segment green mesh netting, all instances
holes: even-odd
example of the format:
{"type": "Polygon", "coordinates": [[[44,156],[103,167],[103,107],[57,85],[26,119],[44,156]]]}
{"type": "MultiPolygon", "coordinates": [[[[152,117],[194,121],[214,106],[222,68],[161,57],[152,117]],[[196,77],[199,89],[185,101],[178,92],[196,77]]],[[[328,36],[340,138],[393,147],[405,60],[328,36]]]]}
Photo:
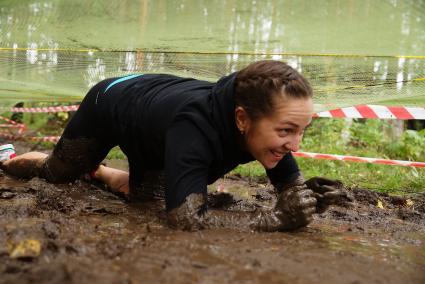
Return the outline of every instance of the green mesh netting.
{"type": "Polygon", "coordinates": [[[79,101],[91,86],[104,78],[140,72],[169,73],[214,81],[221,76],[237,70],[256,60],[263,59],[276,59],[286,61],[305,75],[311,82],[315,91],[316,111],[327,110],[339,107],[366,104],[425,106],[425,3],[421,1],[343,1],[273,0],[251,1],[234,0],[206,1],[193,0],[167,1],[130,0],[120,1],[82,0],[9,1],[2,0],[0,6],[0,104],[5,106],[18,101],[79,101]],[[327,54],[327,56],[312,56],[311,54],[327,54]]]}

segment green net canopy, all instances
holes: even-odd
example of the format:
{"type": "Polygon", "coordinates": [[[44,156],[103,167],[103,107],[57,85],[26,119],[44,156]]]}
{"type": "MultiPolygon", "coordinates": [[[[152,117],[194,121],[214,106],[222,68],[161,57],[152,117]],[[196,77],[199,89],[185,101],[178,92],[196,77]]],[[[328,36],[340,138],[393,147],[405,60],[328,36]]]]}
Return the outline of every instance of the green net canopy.
{"type": "Polygon", "coordinates": [[[81,99],[91,86],[104,78],[137,73],[169,73],[213,81],[224,75],[237,70],[256,60],[265,59],[275,59],[285,61],[305,75],[312,83],[315,93],[316,110],[327,110],[339,107],[366,104],[425,106],[425,3],[421,1],[294,1],[286,0],[238,1],[234,0],[206,1],[193,0],[167,1],[130,0],[122,1],[79,0],[9,1],[4,0],[0,5],[0,99],[4,105],[18,101],[76,101],[81,99]]]}

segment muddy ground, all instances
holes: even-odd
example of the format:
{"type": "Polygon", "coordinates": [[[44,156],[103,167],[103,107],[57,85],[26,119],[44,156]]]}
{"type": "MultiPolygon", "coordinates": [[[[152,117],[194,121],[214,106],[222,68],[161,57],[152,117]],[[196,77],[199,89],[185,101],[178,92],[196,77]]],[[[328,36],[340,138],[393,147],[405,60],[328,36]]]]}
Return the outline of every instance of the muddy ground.
{"type": "MultiPolygon", "coordinates": [[[[241,224],[236,228],[220,227],[194,232],[177,231],[167,228],[163,201],[129,203],[95,185],[80,181],[70,184],[52,185],[36,178],[28,181],[11,178],[0,171],[0,283],[425,283],[425,193],[404,197],[395,197],[359,189],[350,189],[356,200],[350,207],[332,206],[327,212],[315,216],[315,220],[306,228],[293,232],[262,233],[250,231],[241,224]]],[[[210,210],[236,216],[260,207],[270,207],[276,199],[269,184],[251,182],[234,177],[228,177],[211,186],[210,210]],[[217,189],[222,192],[230,192],[233,197],[217,193],[217,189]]],[[[18,148],[18,154],[29,148],[21,144],[18,148]]]]}

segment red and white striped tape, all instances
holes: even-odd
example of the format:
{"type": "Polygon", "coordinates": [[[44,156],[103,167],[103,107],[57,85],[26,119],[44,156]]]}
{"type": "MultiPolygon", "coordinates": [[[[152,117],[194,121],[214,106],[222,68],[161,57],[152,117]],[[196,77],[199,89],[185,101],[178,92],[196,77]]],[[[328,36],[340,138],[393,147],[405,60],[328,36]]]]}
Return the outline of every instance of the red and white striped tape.
{"type": "Polygon", "coordinates": [[[295,156],[300,157],[318,159],[334,160],[354,162],[370,163],[377,164],[391,165],[404,166],[416,167],[421,168],[425,168],[425,162],[404,161],[402,160],[394,160],[375,158],[363,157],[351,156],[347,156],[331,154],[325,154],[306,152],[293,152],[292,154],[295,156]]]}
{"type": "Polygon", "coordinates": [[[68,106],[58,106],[46,107],[26,108],[16,108],[18,107],[11,108],[11,112],[17,112],[36,113],[47,113],[62,112],[66,112],[75,111],[78,109],[79,105],[72,105],[68,106]]]}
{"type": "Polygon", "coordinates": [[[18,123],[8,118],[1,116],[0,115],[0,120],[6,121],[7,122],[12,125],[15,125],[19,126],[24,124],[22,124],[18,123]]]}
{"type": "MultiPolygon", "coordinates": [[[[402,120],[415,119],[425,119],[425,108],[423,107],[390,106],[370,105],[357,105],[359,106],[346,107],[328,111],[319,112],[314,114],[314,117],[343,118],[358,118],[381,119],[398,119],[402,120]]],[[[72,111],[76,111],[80,105],[71,105],[69,106],[41,107],[37,108],[11,108],[12,112],[41,113],[67,112],[72,111]]]]}
{"type": "MultiPolygon", "coordinates": [[[[373,105],[358,105],[360,106],[349,107],[316,113],[313,117],[346,118],[367,118],[390,119],[425,119],[425,107],[405,107],[403,106],[393,107],[373,105]]],[[[293,152],[293,156],[318,159],[335,160],[367,163],[391,165],[406,166],[425,168],[425,162],[420,162],[396,160],[351,156],[305,152],[293,152]]],[[[42,107],[40,108],[12,108],[11,112],[27,112],[32,113],[55,112],[61,112],[76,111],[79,105],[72,105],[70,106],[42,107]]],[[[16,136],[9,133],[0,132],[0,136],[14,140],[25,140],[49,142],[55,143],[61,138],[57,136],[37,137],[27,137],[20,135],[16,136]]],[[[21,134],[26,125],[20,124],[7,118],[0,116],[1,119],[11,124],[10,126],[3,125],[6,127],[15,127],[19,128],[19,134],[21,134]]]]}
{"type": "Polygon", "coordinates": [[[313,117],[345,118],[357,118],[380,119],[397,119],[401,120],[416,119],[421,120],[425,119],[425,107],[416,107],[394,106],[367,105],[359,105],[357,106],[349,107],[316,113],[313,117]]]}
{"type": "Polygon", "coordinates": [[[0,124],[0,128],[21,128],[25,126],[20,125],[8,124],[0,124]]]}
{"type": "Polygon", "coordinates": [[[18,133],[21,134],[22,134],[26,126],[25,125],[25,124],[18,123],[5,117],[1,116],[0,115],[0,120],[6,121],[9,124],[1,124],[0,126],[4,128],[18,128],[18,133]]]}
{"type": "Polygon", "coordinates": [[[1,132],[0,133],[0,137],[1,137],[12,140],[26,140],[44,142],[50,142],[55,143],[59,140],[60,136],[53,136],[35,137],[19,135],[14,135],[9,133],[1,132]]]}
{"type": "MultiPolygon", "coordinates": [[[[297,157],[310,158],[317,159],[336,160],[350,162],[355,162],[368,163],[388,165],[407,166],[421,168],[425,168],[425,162],[406,161],[400,160],[395,160],[376,158],[350,156],[330,154],[326,154],[307,152],[293,152],[292,154],[297,157]]],[[[2,137],[13,140],[26,140],[35,141],[50,142],[55,143],[59,140],[60,136],[34,137],[22,136],[18,136],[12,135],[8,133],[0,132],[0,137],[2,137]]]]}

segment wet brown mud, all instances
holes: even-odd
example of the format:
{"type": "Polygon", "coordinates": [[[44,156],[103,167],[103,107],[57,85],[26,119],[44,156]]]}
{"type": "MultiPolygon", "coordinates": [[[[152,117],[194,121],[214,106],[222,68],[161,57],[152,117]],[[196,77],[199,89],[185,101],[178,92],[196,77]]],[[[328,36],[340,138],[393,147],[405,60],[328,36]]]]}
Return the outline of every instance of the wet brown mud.
{"type": "Polygon", "coordinates": [[[244,180],[227,178],[213,185],[208,199],[211,210],[216,216],[231,216],[235,221],[233,229],[229,223],[217,223],[216,227],[193,232],[171,230],[166,223],[163,201],[128,202],[106,191],[82,181],[69,184],[52,185],[38,178],[27,181],[14,179],[1,173],[0,178],[0,283],[279,283],[425,283],[425,194],[408,197],[395,197],[359,189],[350,190],[356,199],[351,206],[331,206],[326,212],[316,215],[314,221],[306,228],[292,232],[260,233],[251,231],[238,218],[259,208],[271,208],[276,199],[270,186],[266,184],[250,183],[244,180]]]}

